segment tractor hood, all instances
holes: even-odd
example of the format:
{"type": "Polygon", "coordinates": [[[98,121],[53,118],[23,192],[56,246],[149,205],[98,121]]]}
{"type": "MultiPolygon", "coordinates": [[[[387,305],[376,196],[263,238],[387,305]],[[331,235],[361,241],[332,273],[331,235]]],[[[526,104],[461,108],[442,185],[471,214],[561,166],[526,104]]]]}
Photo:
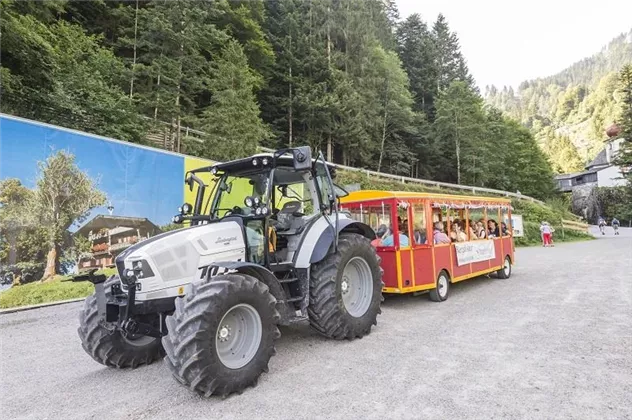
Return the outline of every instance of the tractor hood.
{"type": "Polygon", "coordinates": [[[231,220],[185,228],[169,232],[150,238],[127,249],[116,258],[116,265],[119,276],[123,277],[126,270],[141,267],[142,272],[137,281],[140,301],[146,293],[190,283],[201,278],[205,267],[214,262],[245,260],[245,243],[242,225],[236,221],[231,220]]]}

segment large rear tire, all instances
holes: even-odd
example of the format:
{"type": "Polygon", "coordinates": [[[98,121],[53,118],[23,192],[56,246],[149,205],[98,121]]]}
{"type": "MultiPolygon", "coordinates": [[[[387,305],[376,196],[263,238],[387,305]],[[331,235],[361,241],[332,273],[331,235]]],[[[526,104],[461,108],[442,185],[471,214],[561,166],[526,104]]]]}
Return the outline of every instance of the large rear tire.
{"type": "Polygon", "coordinates": [[[381,313],[380,305],[383,300],[382,293],[382,271],[379,257],[367,238],[357,234],[341,234],[339,240],[338,252],[328,255],[320,262],[313,265],[311,269],[309,314],[310,324],[318,332],[330,338],[339,339],[349,339],[360,338],[370,333],[372,326],[377,324],[377,315],[381,313]]]}
{"type": "Polygon", "coordinates": [[[275,307],[276,301],[266,285],[252,276],[240,274],[218,275],[208,282],[193,284],[185,296],[176,299],[174,314],[166,319],[168,334],[162,339],[166,353],[165,362],[176,379],[191,390],[208,397],[214,394],[227,395],[235,392],[239,393],[249,386],[254,386],[262,372],[267,372],[269,360],[275,353],[274,342],[281,336],[277,326],[280,316],[275,307]]]}
{"type": "MultiPolygon", "coordinates": [[[[108,325],[98,313],[96,296],[94,294],[86,298],[83,308],[79,316],[80,325],[78,331],[84,350],[96,361],[107,366],[117,368],[135,368],[141,365],[150,364],[159,359],[164,355],[160,339],[154,337],[126,335],[112,325],[108,325]]],[[[110,298],[110,287],[119,281],[118,276],[112,276],[104,283],[104,287],[106,300],[110,298]]]]}

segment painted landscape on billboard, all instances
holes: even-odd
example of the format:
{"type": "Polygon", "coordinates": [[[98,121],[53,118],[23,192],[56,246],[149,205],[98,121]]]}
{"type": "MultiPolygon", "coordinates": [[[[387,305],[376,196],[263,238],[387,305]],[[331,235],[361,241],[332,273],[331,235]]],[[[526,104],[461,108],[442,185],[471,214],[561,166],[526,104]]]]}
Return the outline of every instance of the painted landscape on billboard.
{"type": "Polygon", "coordinates": [[[88,134],[6,115],[0,115],[0,220],[3,235],[0,239],[0,252],[1,270],[26,282],[87,269],[112,267],[115,256],[131,245],[168,229],[172,229],[171,220],[183,202],[194,202],[195,190],[191,191],[184,184],[185,171],[212,164],[210,161],[88,134]]]}

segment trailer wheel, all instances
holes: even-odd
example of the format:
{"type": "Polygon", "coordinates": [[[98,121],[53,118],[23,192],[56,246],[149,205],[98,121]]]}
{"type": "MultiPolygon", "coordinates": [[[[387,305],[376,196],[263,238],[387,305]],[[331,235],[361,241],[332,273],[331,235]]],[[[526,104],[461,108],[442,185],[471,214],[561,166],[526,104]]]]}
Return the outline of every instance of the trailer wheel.
{"type": "MultiPolygon", "coordinates": [[[[100,317],[98,313],[96,296],[94,294],[86,298],[83,308],[79,316],[80,325],[78,331],[84,350],[96,361],[107,366],[117,368],[135,368],[141,365],[150,364],[161,358],[164,354],[160,339],[147,336],[141,336],[125,335],[120,331],[114,328],[114,325],[109,325],[100,317]]],[[[118,276],[111,276],[104,284],[105,298],[109,300],[111,286],[119,281],[118,276]]]]}
{"type": "Polygon", "coordinates": [[[440,302],[445,301],[448,297],[450,286],[450,281],[449,276],[445,270],[442,270],[439,274],[436,281],[436,287],[430,290],[429,295],[430,300],[436,302],[440,302]]]}
{"type": "Polygon", "coordinates": [[[377,315],[381,312],[380,305],[383,300],[382,293],[382,271],[379,257],[367,238],[357,234],[340,234],[338,252],[334,254],[330,254],[322,261],[313,265],[311,269],[309,315],[311,326],[320,333],[330,338],[339,339],[349,339],[360,338],[370,333],[371,327],[377,324],[377,315]]]}
{"type": "Polygon", "coordinates": [[[511,260],[509,256],[505,256],[504,263],[502,268],[497,271],[497,274],[498,278],[503,279],[507,279],[511,276],[512,268],[511,260]]]}
{"type": "Polygon", "coordinates": [[[275,307],[276,299],[270,294],[267,286],[252,276],[241,274],[218,275],[211,281],[192,285],[192,290],[182,297],[176,299],[174,315],[167,318],[168,335],[162,338],[166,353],[165,362],[176,379],[191,390],[208,397],[214,394],[228,395],[234,392],[242,392],[246,387],[255,385],[262,372],[267,372],[269,360],[275,353],[274,342],[281,336],[277,326],[280,316],[275,307]]]}

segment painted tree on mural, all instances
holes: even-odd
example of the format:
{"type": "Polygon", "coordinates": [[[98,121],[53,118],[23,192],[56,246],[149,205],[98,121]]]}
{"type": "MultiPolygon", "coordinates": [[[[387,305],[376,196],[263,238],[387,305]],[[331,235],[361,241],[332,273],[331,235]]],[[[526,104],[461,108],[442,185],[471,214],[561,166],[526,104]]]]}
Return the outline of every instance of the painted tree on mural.
{"type": "Polygon", "coordinates": [[[63,241],[67,231],[74,223],[82,223],[89,214],[90,210],[105,203],[106,197],[97,187],[92,179],[78,168],[73,155],[64,151],[59,151],[38,164],[38,175],[32,203],[33,213],[37,215],[39,223],[45,231],[48,250],[44,280],[48,279],[60,273],[60,260],[63,241]]]}

